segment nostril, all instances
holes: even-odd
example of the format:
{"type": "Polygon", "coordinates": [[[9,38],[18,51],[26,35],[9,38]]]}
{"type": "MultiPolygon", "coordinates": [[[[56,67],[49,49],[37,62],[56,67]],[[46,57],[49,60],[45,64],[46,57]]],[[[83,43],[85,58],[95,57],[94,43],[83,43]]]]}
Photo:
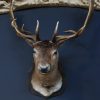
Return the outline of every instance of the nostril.
{"type": "Polygon", "coordinates": [[[48,68],[48,67],[44,68],[41,68],[41,72],[43,73],[47,73],[49,71],[48,68]]]}

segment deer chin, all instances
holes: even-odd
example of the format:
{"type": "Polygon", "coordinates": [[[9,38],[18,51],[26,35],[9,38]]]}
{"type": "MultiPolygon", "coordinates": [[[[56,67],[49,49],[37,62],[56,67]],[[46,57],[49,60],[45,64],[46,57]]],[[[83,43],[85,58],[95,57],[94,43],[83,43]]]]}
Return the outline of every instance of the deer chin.
{"type": "Polygon", "coordinates": [[[61,89],[62,85],[62,77],[60,77],[60,78],[57,82],[56,81],[54,85],[50,86],[43,86],[39,83],[35,81],[33,80],[35,79],[31,80],[31,82],[32,88],[37,92],[44,96],[44,97],[48,97],[52,95],[53,93],[57,92],[61,89]]]}

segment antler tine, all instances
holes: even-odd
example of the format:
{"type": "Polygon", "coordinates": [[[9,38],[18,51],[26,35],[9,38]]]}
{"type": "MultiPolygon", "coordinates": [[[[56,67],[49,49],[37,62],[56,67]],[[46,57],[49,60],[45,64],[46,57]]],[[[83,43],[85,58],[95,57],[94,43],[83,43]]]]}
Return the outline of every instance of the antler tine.
{"type": "Polygon", "coordinates": [[[11,23],[12,27],[16,30],[18,36],[19,36],[25,39],[33,39],[34,41],[34,39],[33,35],[29,35],[23,34],[24,32],[23,27],[22,25],[22,30],[20,29],[19,28],[16,22],[16,20],[14,16],[13,9],[13,4],[12,0],[10,0],[10,6],[9,10],[11,18],[12,18],[12,22],[11,23]],[[22,33],[22,31],[23,31],[23,32],[22,33]]]}
{"type": "Polygon", "coordinates": [[[57,21],[56,26],[54,32],[55,36],[57,34],[59,25],[59,21],[57,21]]]}
{"type": "Polygon", "coordinates": [[[57,37],[56,36],[57,40],[63,39],[61,40],[66,40],[71,38],[79,36],[85,29],[88,24],[90,18],[94,9],[94,0],[89,0],[89,4],[90,2],[89,6],[89,10],[85,21],[83,25],[78,31],[70,30],[65,31],[65,32],[69,32],[73,34],[71,35],[58,36],[57,37]]]}
{"type": "Polygon", "coordinates": [[[36,37],[36,41],[40,41],[39,32],[39,20],[37,20],[37,23],[35,31],[36,37]]]}
{"type": "Polygon", "coordinates": [[[55,41],[56,36],[58,32],[59,22],[60,21],[57,21],[56,26],[54,30],[54,33],[52,37],[52,41],[55,41]]]}
{"type": "Polygon", "coordinates": [[[39,20],[37,20],[37,26],[36,24],[35,34],[38,34],[39,32],[39,20]]]}

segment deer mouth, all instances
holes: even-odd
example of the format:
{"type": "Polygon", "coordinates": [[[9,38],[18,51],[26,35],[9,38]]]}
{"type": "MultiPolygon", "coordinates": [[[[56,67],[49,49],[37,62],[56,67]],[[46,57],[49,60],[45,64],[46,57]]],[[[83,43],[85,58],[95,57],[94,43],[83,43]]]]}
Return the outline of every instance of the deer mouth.
{"type": "Polygon", "coordinates": [[[45,89],[49,90],[53,87],[55,86],[52,85],[46,85],[42,87],[47,88],[45,89]]]}

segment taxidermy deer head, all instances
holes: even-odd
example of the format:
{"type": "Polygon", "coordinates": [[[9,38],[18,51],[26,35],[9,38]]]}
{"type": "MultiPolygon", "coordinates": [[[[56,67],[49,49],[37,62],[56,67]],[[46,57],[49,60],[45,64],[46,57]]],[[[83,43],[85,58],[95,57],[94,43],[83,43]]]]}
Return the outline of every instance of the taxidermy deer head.
{"type": "Polygon", "coordinates": [[[33,52],[34,64],[36,66],[32,66],[34,67],[34,70],[32,74],[31,83],[33,89],[37,92],[46,97],[48,97],[52,95],[54,93],[60,90],[62,86],[63,82],[63,79],[61,74],[59,68],[60,67],[58,63],[59,61],[59,56],[58,49],[62,43],[63,44],[66,41],[72,38],[78,37],[83,32],[87,25],[91,16],[93,11],[94,1],[92,0],[90,0],[89,10],[85,21],[83,25],[78,31],[70,30],[64,31],[66,32],[73,33],[70,35],[57,35],[58,31],[59,21],[57,23],[55,28],[54,33],[51,40],[44,40],[44,41],[40,39],[39,34],[39,22],[37,19],[37,26],[36,24],[35,34],[31,34],[31,33],[24,30],[23,27],[24,25],[20,29],[17,24],[16,19],[14,16],[13,9],[13,4],[11,1],[10,10],[10,15],[12,19],[11,25],[15,30],[18,36],[24,39],[33,49],[34,53],[33,52]]]}

